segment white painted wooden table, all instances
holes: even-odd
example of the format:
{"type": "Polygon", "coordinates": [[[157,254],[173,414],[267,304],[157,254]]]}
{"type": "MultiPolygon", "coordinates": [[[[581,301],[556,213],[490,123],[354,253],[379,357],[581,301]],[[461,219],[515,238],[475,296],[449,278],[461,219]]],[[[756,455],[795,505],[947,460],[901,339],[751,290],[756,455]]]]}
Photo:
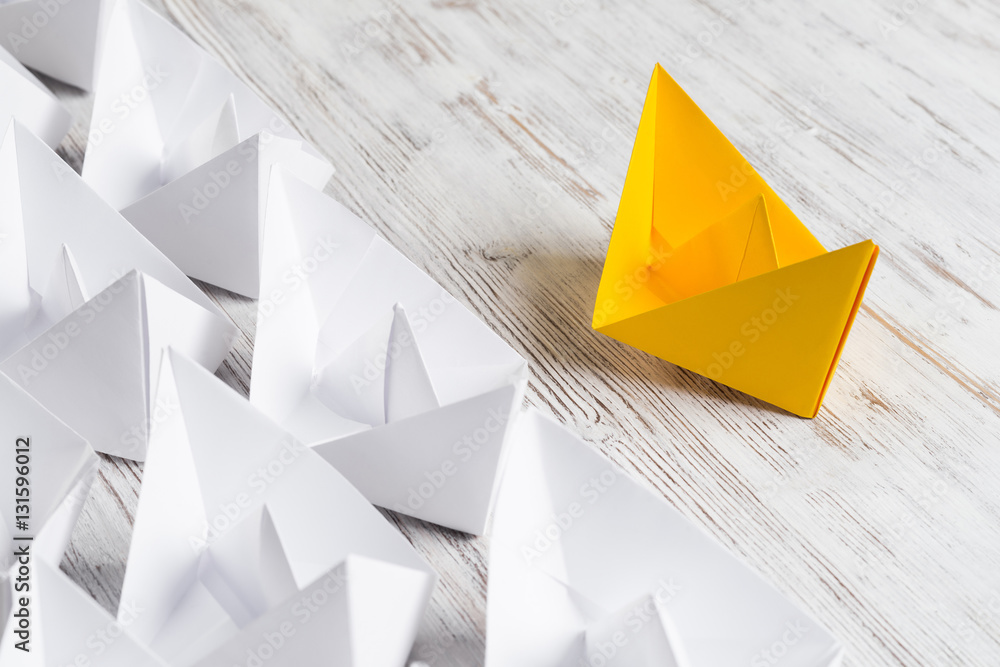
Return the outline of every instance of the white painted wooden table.
{"type": "MultiPolygon", "coordinates": [[[[411,0],[396,5],[378,0],[165,0],[156,6],[252,85],[335,163],[338,172],[328,188],[471,308],[532,363],[529,402],[560,417],[637,478],[641,478],[811,611],[850,646],[849,665],[1000,665],[1000,659],[1000,243],[1000,7],[992,0],[783,0],[777,3],[746,0],[411,0]],[[816,420],[803,420],[602,337],[588,329],[591,309],[649,76],[656,60],[664,64],[829,249],[873,236],[884,250],[826,403],[816,420]]],[[[398,526],[444,575],[414,654],[432,665],[482,662],[488,542],[392,516],[398,526]]],[[[142,473],[137,464],[106,459],[63,567],[109,609],[117,604],[142,473]]],[[[245,394],[248,387],[255,313],[252,302],[210,289],[245,332],[220,374],[245,394]]],[[[78,117],[61,153],[79,169],[89,118],[89,97],[55,83],[78,117]]]]}

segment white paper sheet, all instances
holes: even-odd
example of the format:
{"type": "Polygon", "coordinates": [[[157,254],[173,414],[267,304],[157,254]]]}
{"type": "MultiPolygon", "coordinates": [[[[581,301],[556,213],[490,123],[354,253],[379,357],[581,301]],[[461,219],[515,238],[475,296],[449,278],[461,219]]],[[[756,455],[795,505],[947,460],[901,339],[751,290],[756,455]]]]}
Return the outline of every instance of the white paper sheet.
{"type": "Polygon", "coordinates": [[[439,524],[478,535],[485,531],[502,465],[512,414],[519,409],[527,377],[525,361],[466,308],[340,204],[287,173],[272,175],[265,231],[266,244],[251,384],[251,402],[334,464],[372,503],[439,524]]]}
{"type": "Polygon", "coordinates": [[[87,182],[190,276],[253,298],[258,295],[262,221],[271,167],[279,162],[315,187],[322,188],[334,171],[332,166],[238,78],[158,14],[139,2],[121,0],[112,11],[106,39],[83,174],[87,182]]]}
{"type": "Polygon", "coordinates": [[[540,667],[594,665],[697,667],[786,664],[801,667],[835,667],[842,659],[842,647],[821,625],[754,573],[705,532],[656,495],[639,485],[572,433],[536,411],[530,411],[517,423],[515,439],[496,510],[491,546],[487,620],[487,667],[540,667]]]}
{"type": "Polygon", "coordinates": [[[400,665],[405,661],[437,575],[405,540],[332,466],[277,426],[207,371],[174,351],[166,353],[157,399],[176,408],[154,433],[148,458],[122,596],[146,610],[132,627],[134,635],[172,665],[213,665],[261,650],[270,655],[266,664],[400,665]]]}

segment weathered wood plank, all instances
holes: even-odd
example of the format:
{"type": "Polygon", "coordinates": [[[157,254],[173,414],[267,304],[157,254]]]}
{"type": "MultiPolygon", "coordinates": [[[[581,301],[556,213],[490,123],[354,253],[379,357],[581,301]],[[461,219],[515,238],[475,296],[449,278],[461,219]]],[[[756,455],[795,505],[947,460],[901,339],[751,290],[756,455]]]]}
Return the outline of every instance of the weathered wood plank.
{"type": "MultiPolygon", "coordinates": [[[[996,186],[1000,150],[999,7],[988,0],[862,2],[716,0],[616,3],[606,0],[341,1],[169,0],[155,5],[243,77],[333,161],[338,171],[328,189],[468,305],[532,362],[528,401],[559,416],[632,474],[648,483],[807,608],[849,644],[851,665],[995,665],[1000,658],[1000,358],[996,349],[1000,320],[1000,191],[996,186]],[[804,421],[600,336],[589,330],[590,312],[649,75],[654,62],[661,61],[829,248],[874,236],[884,250],[834,383],[817,420],[804,421]]],[[[482,658],[488,542],[392,517],[444,576],[414,655],[434,664],[477,664],[482,658]]],[[[138,465],[107,460],[63,566],[107,608],[117,603],[141,475],[138,465]]],[[[253,303],[209,288],[245,332],[219,375],[245,393],[252,363],[253,303]]],[[[80,118],[62,151],[74,166],[81,163],[90,104],[84,95],[59,87],[80,118]]]]}

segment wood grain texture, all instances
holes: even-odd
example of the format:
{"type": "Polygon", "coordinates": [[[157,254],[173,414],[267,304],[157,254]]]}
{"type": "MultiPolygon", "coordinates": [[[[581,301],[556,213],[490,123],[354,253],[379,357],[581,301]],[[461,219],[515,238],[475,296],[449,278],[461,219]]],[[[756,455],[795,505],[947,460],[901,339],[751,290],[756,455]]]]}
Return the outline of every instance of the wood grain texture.
{"type": "MultiPolygon", "coordinates": [[[[780,0],[623,0],[337,0],[167,0],[153,4],[235,71],[335,163],[338,172],[327,189],[466,304],[531,362],[528,402],[555,414],[632,475],[646,482],[817,617],[849,645],[848,665],[1000,665],[1000,298],[1000,131],[1000,6],[991,0],[780,0]],[[649,76],[659,60],[829,249],[872,237],[882,246],[882,255],[825,405],[815,420],[802,420],[590,331],[591,309],[649,76]]],[[[482,663],[488,541],[390,516],[443,576],[413,656],[434,665],[482,663]]],[[[109,609],[118,603],[142,466],[106,458],[97,487],[84,512],[63,567],[109,609]]],[[[254,303],[207,288],[245,332],[219,375],[246,394],[251,365],[254,303]]],[[[55,84],[79,119],[61,153],[79,169],[89,120],[88,96],[55,84]]]]}

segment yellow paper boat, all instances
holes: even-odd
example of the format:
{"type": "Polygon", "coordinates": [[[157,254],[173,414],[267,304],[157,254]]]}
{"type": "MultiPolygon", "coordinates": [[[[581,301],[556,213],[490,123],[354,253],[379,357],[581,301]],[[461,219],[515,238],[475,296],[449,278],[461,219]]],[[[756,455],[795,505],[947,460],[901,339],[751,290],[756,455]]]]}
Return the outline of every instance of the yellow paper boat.
{"type": "Polygon", "coordinates": [[[870,240],[828,253],[771,188],[660,65],[656,65],[648,91],[597,296],[593,329],[620,341],[804,417],[815,417],[831,380],[880,249],[870,240]]]}

